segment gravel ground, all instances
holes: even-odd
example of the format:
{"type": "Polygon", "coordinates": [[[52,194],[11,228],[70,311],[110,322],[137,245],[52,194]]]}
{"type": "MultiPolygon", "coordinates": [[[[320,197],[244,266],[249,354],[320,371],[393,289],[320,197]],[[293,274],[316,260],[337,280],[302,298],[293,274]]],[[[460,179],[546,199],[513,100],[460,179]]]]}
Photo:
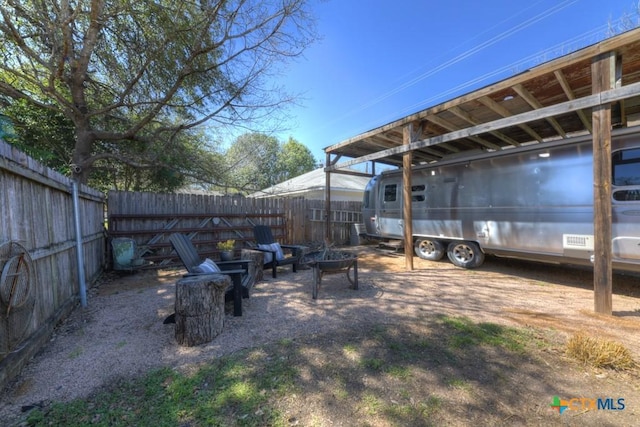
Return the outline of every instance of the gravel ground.
{"type": "Polygon", "coordinates": [[[640,278],[636,276],[614,276],[613,317],[593,314],[592,274],[585,270],[493,258],[489,257],[480,270],[457,269],[447,262],[428,262],[415,258],[413,272],[404,272],[404,256],[378,251],[370,246],[348,248],[359,253],[360,290],[351,290],[344,274],[324,276],[318,300],[311,299],[312,272],[308,269],[292,273],[290,268],[280,269],[277,279],[272,279],[266,270],[265,279],[254,287],[250,299],[244,301],[244,316],[234,318],[228,305],[223,332],[210,343],[194,347],[182,347],[175,342],[173,324],[163,324],[163,319],[173,311],[176,283],[183,271],[146,271],[127,276],[107,275],[99,285],[90,290],[87,309],[78,308],[56,330],[50,342],[3,393],[0,399],[0,420],[19,415],[22,407],[28,405],[45,405],[51,401],[65,401],[87,396],[112,380],[137,376],[157,367],[168,366],[186,370],[196,364],[227,354],[284,338],[307,336],[372,324],[397,324],[436,314],[464,315],[474,320],[521,326],[550,327],[568,335],[581,329],[622,342],[640,361],[640,278]]]}

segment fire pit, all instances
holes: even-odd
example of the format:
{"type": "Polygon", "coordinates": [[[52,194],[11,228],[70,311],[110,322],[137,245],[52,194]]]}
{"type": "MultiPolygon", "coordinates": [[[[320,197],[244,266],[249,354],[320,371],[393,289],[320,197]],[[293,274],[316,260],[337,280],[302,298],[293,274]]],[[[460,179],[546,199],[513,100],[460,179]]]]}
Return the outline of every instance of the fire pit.
{"type": "Polygon", "coordinates": [[[347,252],[331,250],[324,250],[306,254],[300,263],[307,265],[313,269],[313,279],[312,298],[316,300],[323,275],[327,274],[346,273],[347,278],[352,285],[352,289],[358,289],[357,255],[347,252]],[[353,267],[353,280],[350,276],[350,272],[353,267]]]}

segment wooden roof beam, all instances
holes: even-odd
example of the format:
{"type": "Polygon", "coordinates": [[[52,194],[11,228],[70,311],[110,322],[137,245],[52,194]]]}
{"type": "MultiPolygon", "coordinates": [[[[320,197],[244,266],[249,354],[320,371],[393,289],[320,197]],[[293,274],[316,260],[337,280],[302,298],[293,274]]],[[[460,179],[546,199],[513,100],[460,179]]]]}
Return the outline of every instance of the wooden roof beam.
{"type": "MultiPolygon", "coordinates": [[[[562,70],[557,70],[553,73],[560,84],[565,94],[570,101],[576,99],[575,95],[568,82],[562,70]]],[[[592,126],[585,113],[581,110],[576,111],[576,112],[581,121],[587,130],[592,134],[592,126]]]]}
{"type": "MultiPolygon", "coordinates": [[[[430,116],[426,119],[429,121],[448,130],[457,129],[454,125],[450,123],[445,120],[435,116],[430,116]]],[[[447,143],[445,143],[438,146],[452,152],[457,153],[461,151],[459,149],[447,143]]]]}
{"type": "Polygon", "coordinates": [[[640,37],[640,28],[636,28],[618,36],[607,39],[564,56],[555,59],[536,67],[527,70],[512,77],[470,93],[408,116],[325,148],[325,152],[332,152],[376,134],[396,128],[409,122],[422,119],[446,110],[455,105],[459,105],[511,88],[516,84],[527,82],[556,70],[565,68],[580,61],[586,60],[590,61],[597,54],[608,51],[614,51],[631,43],[636,43],[640,37]]]}
{"type": "MultiPolygon", "coordinates": [[[[436,150],[429,148],[427,148],[419,151],[418,156],[426,161],[430,161],[439,160],[443,158],[444,154],[436,150]]],[[[391,138],[383,134],[367,139],[366,142],[376,146],[384,146],[381,143],[376,141],[377,139],[387,140],[391,146],[398,146],[397,142],[391,138]]]]}
{"type": "Polygon", "coordinates": [[[348,169],[347,170],[343,169],[334,169],[336,170],[331,170],[330,173],[334,173],[344,175],[358,176],[365,177],[373,177],[374,175],[373,173],[359,172],[354,170],[348,169]]]}
{"type": "Polygon", "coordinates": [[[331,157],[327,156],[327,162],[332,166],[336,164],[342,157],[342,155],[341,154],[337,154],[335,158],[331,159],[329,158],[331,157]]]}
{"type": "Polygon", "coordinates": [[[389,148],[393,146],[396,146],[397,144],[394,140],[388,137],[383,134],[382,134],[366,139],[366,143],[371,145],[375,147],[385,148],[389,148]]]}
{"type": "MultiPolygon", "coordinates": [[[[432,115],[427,118],[427,120],[432,122],[437,125],[442,127],[449,131],[455,131],[460,129],[448,121],[439,117],[432,115]]],[[[499,149],[500,147],[487,141],[486,141],[479,137],[475,136],[472,136],[468,138],[475,142],[488,148],[495,149],[499,149]]],[[[452,147],[456,150],[450,150],[456,153],[461,151],[452,147]]],[[[444,144],[439,144],[439,146],[444,146],[444,144]]]]}
{"type": "Polygon", "coordinates": [[[414,154],[414,160],[418,162],[430,162],[440,160],[442,159],[442,156],[438,157],[436,157],[423,153],[422,150],[417,150],[414,154]]]}
{"type": "MultiPolygon", "coordinates": [[[[435,158],[432,160],[437,160],[442,158],[446,155],[440,151],[434,149],[429,147],[426,147],[422,150],[419,151],[432,155],[435,158]]],[[[398,145],[396,140],[395,145],[398,145]]]]}
{"type": "MultiPolygon", "coordinates": [[[[504,118],[509,117],[513,115],[509,110],[486,95],[478,99],[478,101],[499,115],[504,118]]],[[[517,127],[519,127],[527,133],[530,137],[539,142],[543,142],[543,138],[536,132],[532,128],[525,124],[521,124],[517,127]]]]}
{"type": "MultiPolygon", "coordinates": [[[[511,88],[520,96],[533,108],[537,110],[543,108],[543,105],[521,84],[516,84],[511,88]]],[[[562,138],[566,138],[566,133],[559,124],[553,117],[547,117],[546,119],[548,122],[556,131],[562,138]]]]}
{"type": "Polygon", "coordinates": [[[490,131],[518,125],[532,121],[545,119],[558,115],[589,108],[630,98],[640,96],[640,82],[636,82],[611,90],[554,105],[523,113],[510,117],[496,120],[492,122],[459,130],[414,142],[407,146],[400,146],[380,152],[370,154],[343,163],[338,166],[325,167],[325,171],[373,160],[382,159],[386,157],[400,154],[408,150],[422,149],[424,147],[438,145],[490,131]]]}
{"type": "MultiPolygon", "coordinates": [[[[457,106],[453,106],[449,111],[467,122],[472,125],[478,125],[482,123],[475,119],[468,113],[463,110],[457,106]]],[[[500,132],[496,131],[492,131],[488,133],[512,146],[520,146],[521,144],[517,141],[507,136],[500,132]]],[[[493,149],[500,149],[500,147],[494,144],[491,144],[493,149]]]]}

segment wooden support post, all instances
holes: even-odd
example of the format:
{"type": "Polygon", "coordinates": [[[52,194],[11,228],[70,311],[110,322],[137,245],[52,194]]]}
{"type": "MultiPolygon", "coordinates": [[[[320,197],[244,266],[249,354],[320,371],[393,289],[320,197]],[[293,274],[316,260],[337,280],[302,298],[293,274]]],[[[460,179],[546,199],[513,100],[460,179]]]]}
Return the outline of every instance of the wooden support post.
{"type": "MultiPolygon", "coordinates": [[[[411,181],[412,151],[408,151],[403,154],[403,227],[405,262],[406,269],[411,271],[414,267],[413,262],[412,213],[412,198],[411,191],[412,183],[411,181]]],[[[413,124],[409,123],[403,127],[403,145],[409,145],[413,140],[413,124]]]]}
{"type": "MultiPolygon", "coordinates": [[[[331,224],[330,215],[331,214],[330,209],[331,204],[330,189],[330,172],[326,172],[325,183],[325,243],[328,244],[330,243],[330,239],[331,233],[330,228],[331,224]]],[[[330,166],[331,162],[331,156],[327,152],[326,157],[326,162],[325,166],[330,166]]]]}
{"type": "MultiPolygon", "coordinates": [[[[592,114],[593,126],[593,165],[594,193],[594,304],[596,313],[612,314],[612,231],[611,192],[612,167],[611,162],[611,104],[603,104],[593,108],[592,114]]],[[[613,88],[615,84],[615,74],[616,56],[614,52],[609,52],[594,58],[592,65],[592,92],[596,94],[613,88]]]]}
{"type": "Polygon", "coordinates": [[[219,274],[212,275],[203,275],[191,276],[180,279],[176,284],[175,317],[176,324],[175,329],[175,336],[179,345],[194,346],[212,341],[218,335],[222,332],[224,324],[225,308],[225,293],[231,282],[230,276],[219,274]]]}

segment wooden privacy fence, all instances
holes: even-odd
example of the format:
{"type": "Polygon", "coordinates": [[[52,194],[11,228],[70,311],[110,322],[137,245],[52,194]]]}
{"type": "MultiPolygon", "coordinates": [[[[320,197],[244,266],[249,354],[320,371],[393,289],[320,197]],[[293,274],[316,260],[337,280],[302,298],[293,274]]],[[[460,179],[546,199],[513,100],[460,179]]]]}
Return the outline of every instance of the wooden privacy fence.
{"type": "MultiPolygon", "coordinates": [[[[71,180],[46,167],[0,140],[0,388],[19,373],[26,363],[48,340],[55,326],[78,304],[80,289],[76,248],[75,216],[71,180]]],[[[137,242],[146,258],[161,266],[171,262],[172,257],[168,237],[173,231],[194,235],[203,255],[217,256],[216,242],[234,238],[238,249],[253,240],[252,228],[255,223],[271,226],[277,240],[283,243],[317,243],[325,240],[326,214],[323,200],[285,199],[262,199],[194,194],[166,194],[123,192],[110,192],[108,196],[108,224],[110,237],[131,237],[137,242]]],[[[88,284],[94,282],[111,259],[104,226],[105,204],[104,194],[81,185],[78,199],[84,276],[88,284]]],[[[332,202],[330,216],[330,241],[339,244],[348,243],[353,224],[362,222],[359,202],[332,202]]]]}
{"type": "MultiPolygon", "coordinates": [[[[324,241],[326,223],[325,202],[321,200],[256,198],[194,194],[169,194],[111,191],[108,196],[108,228],[110,238],[127,237],[135,241],[143,258],[154,263],[155,267],[174,265],[178,260],[168,240],[171,233],[180,232],[190,236],[201,255],[214,259],[218,257],[217,243],[229,239],[236,240],[236,250],[253,244],[253,225],[270,225],[276,239],[282,243],[318,243],[324,241]]],[[[349,244],[352,224],[362,223],[360,202],[332,202],[331,213],[330,240],[336,244],[349,244]]]]}
{"type": "MultiPolygon", "coordinates": [[[[78,304],[79,291],[74,214],[71,180],[45,167],[26,155],[0,140],[0,244],[0,270],[2,274],[0,281],[0,387],[17,374],[29,358],[33,356],[49,338],[54,326],[78,304]]],[[[104,195],[83,185],[79,187],[79,202],[84,262],[84,274],[87,282],[92,282],[103,270],[105,262],[104,195]]]]}

